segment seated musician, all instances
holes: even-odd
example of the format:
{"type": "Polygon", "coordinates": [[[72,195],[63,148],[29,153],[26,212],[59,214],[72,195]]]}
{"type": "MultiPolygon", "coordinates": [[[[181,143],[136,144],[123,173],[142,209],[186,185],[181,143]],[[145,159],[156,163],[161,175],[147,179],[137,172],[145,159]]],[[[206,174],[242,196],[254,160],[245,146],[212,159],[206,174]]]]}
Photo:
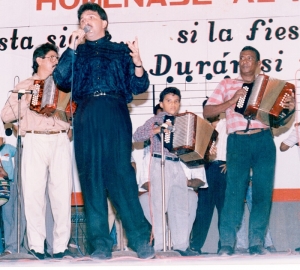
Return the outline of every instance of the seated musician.
{"type": "MultiPolygon", "coordinates": [[[[222,80],[209,98],[203,112],[205,118],[216,116],[225,111],[226,119],[226,125],[228,134],[226,162],[227,166],[227,184],[224,205],[221,215],[220,232],[221,247],[218,253],[220,255],[232,255],[234,246],[236,239],[236,229],[239,225],[242,219],[247,188],[248,188],[250,168],[252,168],[253,173],[252,178],[252,210],[250,214],[249,231],[249,252],[252,256],[256,254],[263,255],[267,253],[263,246],[264,242],[265,234],[268,226],[271,206],[275,169],[276,150],[271,129],[270,127],[257,120],[245,119],[243,115],[235,111],[236,104],[240,97],[246,97],[246,90],[242,88],[244,83],[252,83],[256,78],[256,72],[261,66],[260,55],[257,49],[250,46],[246,46],[240,51],[239,60],[240,76],[236,79],[229,78],[222,80]]],[[[291,95],[284,100],[283,107],[290,112],[286,117],[291,117],[295,107],[295,97],[291,95]]]]}
{"type": "MultiPolygon", "coordinates": [[[[174,87],[166,87],[160,94],[160,105],[163,111],[147,120],[144,125],[138,128],[133,135],[133,139],[138,142],[142,142],[150,139],[151,143],[151,147],[152,161],[149,169],[150,173],[149,177],[150,181],[150,207],[152,211],[153,219],[151,223],[154,224],[153,229],[155,241],[154,248],[157,252],[163,249],[162,205],[161,164],[161,141],[160,139],[161,125],[164,124],[164,119],[166,115],[173,116],[177,114],[180,107],[181,95],[180,90],[174,87]]],[[[168,222],[172,237],[173,249],[178,251],[181,255],[190,256],[199,255],[195,252],[189,250],[189,226],[188,191],[186,181],[186,177],[183,169],[180,164],[179,159],[175,154],[169,152],[167,148],[164,148],[165,162],[165,197],[166,209],[168,216],[168,222]]],[[[170,135],[170,130],[165,127],[164,134],[170,135]]]]}
{"type": "MultiPolygon", "coordinates": [[[[59,259],[68,254],[68,243],[70,238],[71,226],[71,190],[72,185],[70,141],[67,134],[71,125],[55,117],[40,114],[30,109],[31,98],[32,94],[24,94],[21,98],[20,107],[21,108],[19,125],[21,134],[23,136],[22,167],[21,173],[22,177],[22,186],[24,199],[25,215],[27,223],[28,246],[32,255],[39,259],[45,259],[44,248],[44,243],[46,235],[45,214],[45,193],[47,186],[48,189],[52,212],[54,220],[53,237],[53,257],[59,259]]],[[[16,92],[21,89],[31,90],[35,89],[34,80],[44,80],[51,75],[58,62],[58,48],[54,45],[49,43],[45,43],[36,48],[33,53],[33,76],[19,83],[15,88],[16,92]]],[[[7,123],[18,120],[18,93],[12,93],[2,110],[1,116],[3,121],[7,123]]]]}

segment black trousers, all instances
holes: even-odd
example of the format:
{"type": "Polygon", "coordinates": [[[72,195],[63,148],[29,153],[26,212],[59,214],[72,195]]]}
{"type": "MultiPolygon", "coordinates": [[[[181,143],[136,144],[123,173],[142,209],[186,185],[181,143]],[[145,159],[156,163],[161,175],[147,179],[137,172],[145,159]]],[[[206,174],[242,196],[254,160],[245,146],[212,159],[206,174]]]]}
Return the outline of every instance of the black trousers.
{"type": "Polygon", "coordinates": [[[75,155],[84,202],[86,215],[88,238],[93,249],[100,249],[109,253],[112,249],[113,241],[109,234],[108,217],[107,196],[109,196],[117,212],[120,217],[128,239],[128,246],[136,251],[142,243],[150,240],[150,231],[149,224],[145,218],[138,197],[138,186],[136,180],[135,172],[131,164],[132,138],[132,126],[126,102],[121,98],[109,96],[100,96],[96,97],[89,97],[79,104],[74,119],[74,137],[75,155]]]}
{"type": "MultiPolygon", "coordinates": [[[[220,228],[220,218],[224,203],[225,198],[226,182],[226,174],[221,173],[222,168],[219,167],[226,162],[220,161],[215,161],[205,165],[206,176],[208,185],[208,188],[198,188],[198,203],[196,215],[196,218],[193,225],[190,243],[190,247],[195,250],[199,251],[203,246],[205,242],[210,226],[215,206],[218,213],[218,228],[220,228]]],[[[220,242],[219,240],[218,249],[220,246],[220,242]]]]}

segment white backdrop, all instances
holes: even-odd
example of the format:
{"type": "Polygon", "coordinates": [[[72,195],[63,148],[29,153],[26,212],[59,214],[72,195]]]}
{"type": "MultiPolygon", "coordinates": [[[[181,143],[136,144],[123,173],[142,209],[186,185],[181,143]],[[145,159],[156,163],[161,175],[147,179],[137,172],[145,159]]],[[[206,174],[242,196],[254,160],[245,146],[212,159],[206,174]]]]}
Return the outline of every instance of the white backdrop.
{"type": "MultiPolygon", "coordinates": [[[[202,103],[206,96],[209,96],[219,81],[226,76],[235,77],[239,73],[234,63],[238,60],[240,50],[247,45],[255,46],[260,52],[264,65],[264,70],[267,75],[294,83],[299,91],[300,66],[300,55],[300,1],[296,0],[183,0],[179,1],[171,0],[93,0],[103,5],[109,17],[109,30],[115,42],[133,40],[137,35],[145,69],[149,72],[151,85],[146,93],[135,97],[134,101],[129,106],[134,130],[152,115],[152,106],[158,102],[158,95],[163,88],[171,84],[182,90],[182,104],[181,111],[191,111],[202,116],[202,103]],[[199,68],[205,63],[203,70],[199,68]]],[[[86,0],[0,0],[0,76],[1,80],[0,107],[2,108],[8,96],[8,91],[12,89],[17,81],[25,79],[32,74],[32,53],[36,46],[48,41],[55,42],[62,53],[68,45],[68,39],[72,31],[77,28],[77,8],[86,0]]],[[[277,146],[277,162],[275,182],[275,188],[300,188],[300,160],[296,147],[284,153],[279,152],[279,144],[288,136],[292,129],[282,128],[275,131],[275,142],[277,146]]],[[[133,152],[138,164],[141,156],[141,150],[133,152]]],[[[8,142],[15,144],[14,137],[7,137],[8,142]]],[[[297,122],[299,110],[296,115],[297,122]]]]}

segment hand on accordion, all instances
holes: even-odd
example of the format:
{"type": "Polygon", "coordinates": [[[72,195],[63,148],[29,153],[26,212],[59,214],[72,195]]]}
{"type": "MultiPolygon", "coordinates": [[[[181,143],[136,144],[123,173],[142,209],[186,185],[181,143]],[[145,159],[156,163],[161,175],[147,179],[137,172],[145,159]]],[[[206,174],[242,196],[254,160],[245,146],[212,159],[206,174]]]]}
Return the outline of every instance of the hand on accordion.
{"type": "Polygon", "coordinates": [[[247,94],[247,90],[243,88],[242,88],[238,90],[237,90],[231,99],[232,103],[232,104],[236,104],[240,98],[245,98],[245,97],[247,94]]]}
{"type": "Polygon", "coordinates": [[[294,93],[293,96],[289,95],[285,98],[283,104],[283,108],[288,109],[290,110],[288,111],[293,111],[295,108],[295,102],[294,93]]]}

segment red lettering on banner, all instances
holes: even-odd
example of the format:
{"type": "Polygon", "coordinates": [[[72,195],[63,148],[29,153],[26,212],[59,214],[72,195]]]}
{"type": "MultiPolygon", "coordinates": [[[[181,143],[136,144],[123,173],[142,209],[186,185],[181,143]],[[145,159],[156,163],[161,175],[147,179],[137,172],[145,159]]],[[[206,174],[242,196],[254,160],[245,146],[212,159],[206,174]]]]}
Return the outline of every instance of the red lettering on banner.
{"type": "MultiPolygon", "coordinates": [[[[136,1],[136,3],[139,7],[143,7],[143,0],[134,0],[135,3],[136,1]]],[[[125,0],[124,3],[124,7],[129,7],[129,0],[125,0]]]]}
{"type": "MultiPolygon", "coordinates": [[[[75,2],[71,5],[68,5],[66,4],[66,0],[59,0],[59,2],[60,6],[65,9],[72,9],[77,8],[78,5],[79,7],[80,2],[83,4],[88,2],[97,3],[101,6],[101,0],[72,0],[75,2]]],[[[52,10],[56,10],[56,3],[58,0],[37,0],[36,5],[36,9],[38,10],[42,10],[42,5],[45,4],[52,4],[52,10]]]]}
{"type": "MultiPolygon", "coordinates": [[[[192,4],[195,5],[205,5],[212,4],[212,1],[200,0],[192,0],[192,4]]],[[[188,4],[190,0],[183,0],[179,2],[170,2],[170,6],[179,5],[188,5],[188,4]]]]}
{"type": "MultiPolygon", "coordinates": [[[[257,3],[262,3],[271,2],[275,2],[275,0],[257,0],[257,3]]],[[[248,0],[249,3],[254,3],[254,0],[248,0]]],[[[239,0],[234,0],[233,3],[237,3],[238,1],[239,0]]],[[[296,1],[294,0],[292,0],[294,1],[296,1]]],[[[296,0],[297,1],[299,0],[296,0]]]]}
{"type": "Polygon", "coordinates": [[[187,5],[189,2],[189,0],[183,0],[179,2],[170,2],[170,6],[179,5],[187,5]]]}
{"type": "Polygon", "coordinates": [[[153,4],[161,4],[161,6],[167,6],[167,5],[165,1],[166,0],[148,0],[147,7],[148,7],[153,4]]]}
{"type": "Polygon", "coordinates": [[[198,0],[193,0],[193,5],[205,5],[212,4],[212,1],[208,1],[198,0]]]}
{"type": "Polygon", "coordinates": [[[110,5],[109,0],[104,0],[103,4],[104,8],[118,8],[122,7],[122,4],[111,4],[110,5]]]}
{"type": "Polygon", "coordinates": [[[36,9],[38,10],[42,10],[42,4],[47,3],[52,3],[52,10],[56,10],[56,0],[37,0],[37,2],[36,9]]]}

